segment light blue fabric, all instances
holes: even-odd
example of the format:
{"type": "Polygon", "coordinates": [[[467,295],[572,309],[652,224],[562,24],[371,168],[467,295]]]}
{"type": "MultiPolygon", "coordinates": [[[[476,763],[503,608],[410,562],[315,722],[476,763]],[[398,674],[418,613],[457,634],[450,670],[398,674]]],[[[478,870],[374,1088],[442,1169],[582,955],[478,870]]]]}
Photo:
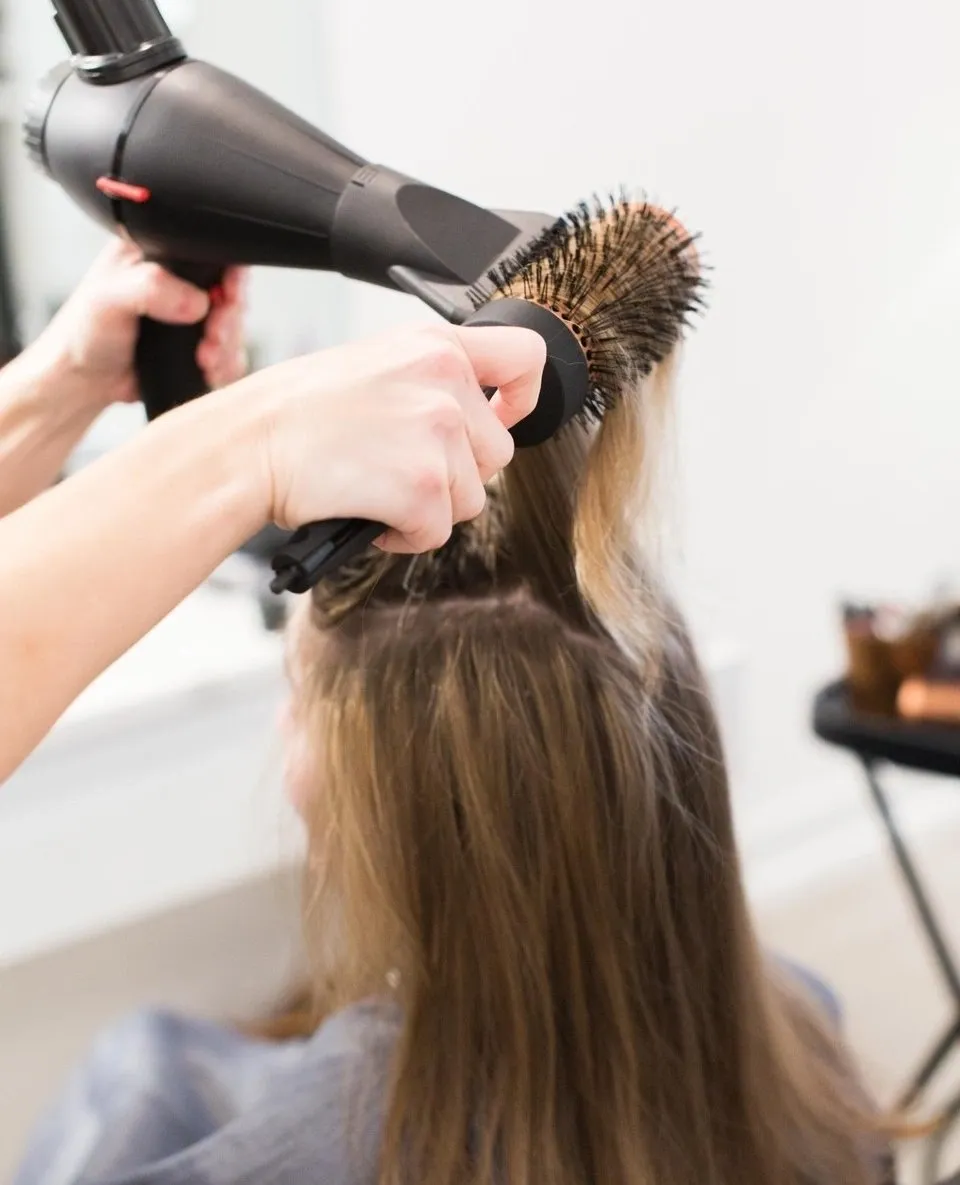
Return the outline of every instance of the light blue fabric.
{"type": "Polygon", "coordinates": [[[827,1021],[838,1031],[843,1027],[843,1011],[839,999],[826,983],[808,969],[790,960],[780,957],[777,961],[798,984],[802,985],[813,1002],[819,1006],[827,1021]]]}
{"type": "MultiPolygon", "coordinates": [[[[311,1039],[277,1045],[250,1040],[211,1022],[184,1019],[164,1012],[144,1011],[114,1026],[100,1039],[35,1132],[13,1185],[374,1185],[388,1060],[399,1031],[400,1013],[388,1002],[371,1002],[336,1013],[311,1039]]],[[[813,991],[835,1018],[839,1015],[835,998],[815,976],[789,963],[784,965],[813,991]]]]}
{"type": "Polygon", "coordinates": [[[367,1003],[336,1014],[309,1039],[276,1045],[250,1040],[218,1025],[155,1011],[141,1012],[109,1029],[76,1072],[34,1134],[13,1185],[347,1185],[370,1185],[374,1182],[387,1062],[398,1032],[399,1016],[391,1004],[367,1003]]]}

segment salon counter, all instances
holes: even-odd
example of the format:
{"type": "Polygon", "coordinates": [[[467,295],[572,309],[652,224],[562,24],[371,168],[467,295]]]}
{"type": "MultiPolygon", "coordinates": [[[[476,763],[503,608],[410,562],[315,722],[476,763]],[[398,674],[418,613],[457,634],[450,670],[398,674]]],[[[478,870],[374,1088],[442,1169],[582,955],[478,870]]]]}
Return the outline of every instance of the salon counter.
{"type": "Polygon", "coordinates": [[[249,595],[203,587],[111,668],[71,707],[37,751],[0,791],[0,969],[259,878],[292,858],[296,844],[278,790],[278,757],[273,725],[282,690],[282,637],[263,630],[256,604],[249,595]]]}

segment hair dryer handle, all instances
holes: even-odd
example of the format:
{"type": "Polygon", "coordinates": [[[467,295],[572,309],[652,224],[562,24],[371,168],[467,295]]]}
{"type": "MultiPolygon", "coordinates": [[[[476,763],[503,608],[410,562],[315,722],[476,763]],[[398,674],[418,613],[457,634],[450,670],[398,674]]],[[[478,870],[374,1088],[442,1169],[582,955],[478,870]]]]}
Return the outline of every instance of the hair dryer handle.
{"type": "MultiPolygon", "coordinates": [[[[142,317],[136,351],[135,362],[141,396],[149,420],[153,420],[167,411],[208,392],[209,386],[197,362],[197,350],[205,334],[206,321],[191,325],[170,325],[142,317]]],[[[209,292],[219,285],[223,278],[223,270],[220,266],[174,262],[160,259],[154,261],[161,263],[168,271],[209,292]]]]}

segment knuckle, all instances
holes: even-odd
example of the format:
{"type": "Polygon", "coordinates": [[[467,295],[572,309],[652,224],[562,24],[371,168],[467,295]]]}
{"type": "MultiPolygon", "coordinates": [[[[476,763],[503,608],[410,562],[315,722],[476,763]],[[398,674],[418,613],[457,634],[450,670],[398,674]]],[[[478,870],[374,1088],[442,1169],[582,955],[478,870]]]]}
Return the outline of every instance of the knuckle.
{"type": "Polygon", "coordinates": [[[452,523],[439,522],[431,524],[424,529],[418,539],[419,546],[426,551],[436,550],[444,546],[450,538],[452,531],[452,523]]]}
{"type": "Polygon", "coordinates": [[[415,501],[410,504],[407,513],[397,520],[397,529],[404,542],[404,551],[421,552],[435,550],[444,545],[452,533],[453,519],[446,515],[438,515],[433,507],[432,512],[420,501],[415,501]]]}
{"type": "Polygon", "coordinates": [[[141,289],[143,302],[149,309],[164,308],[170,305],[171,285],[171,279],[158,264],[144,264],[145,269],[141,283],[141,289]]]}
{"type": "Polygon", "coordinates": [[[458,508],[458,521],[470,520],[479,516],[485,508],[486,502],[486,491],[482,483],[478,482],[460,498],[458,508]]]}
{"type": "Polygon", "coordinates": [[[442,384],[454,384],[462,382],[470,373],[469,362],[456,339],[443,330],[430,329],[423,340],[423,352],[421,356],[421,365],[424,377],[442,384]]]}
{"type": "Polygon", "coordinates": [[[492,461],[496,470],[504,469],[512,460],[515,452],[515,442],[509,431],[501,425],[501,429],[496,435],[492,461]]]}
{"type": "Polygon", "coordinates": [[[438,462],[426,462],[419,466],[413,476],[412,487],[412,494],[419,504],[425,502],[431,503],[447,492],[448,486],[448,477],[445,466],[438,462]]]}
{"type": "Polygon", "coordinates": [[[436,432],[444,436],[451,436],[456,434],[464,428],[465,422],[465,414],[463,409],[456,399],[440,392],[436,392],[431,400],[428,410],[428,421],[431,428],[436,432]]]}
{"type": "Polygon", "coordinates": [[[485,482],[507,467],[513,459],[515,446],[512,438],[506,429],[502,429],[491,440],[485,449],[482,458],[478,457],[479,466],[482,478],[485,482]]]}
{"type": "Polygon", "coordinates": [[[168,281],[168,275],[160,265],[155,263],[142,263],[143,273],[143,283],[145,288],[152,292],[162,291],[166,288],[168,281]]]}

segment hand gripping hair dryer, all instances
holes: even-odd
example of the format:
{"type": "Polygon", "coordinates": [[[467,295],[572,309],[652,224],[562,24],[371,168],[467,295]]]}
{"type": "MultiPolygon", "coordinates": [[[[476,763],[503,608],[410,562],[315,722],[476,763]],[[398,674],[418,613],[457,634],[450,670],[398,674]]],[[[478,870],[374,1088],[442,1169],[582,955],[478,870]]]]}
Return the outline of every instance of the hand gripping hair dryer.
{"type": "MultiPolygon", "coordinates": [[[[249,85],[210,64],[189,58],[152,0],[53,0],[54,16],[73,56],[45,77],[25,116],[25,140],[33,158],[93,219],[137,243],[149,258],[208,290],[214,288],[227,265],[256,265],[328,271],[415,295],[452,323],[517,324],[540,330],[551,344],[537,410],[513,431],[518,445],[537,444],[553,435],[584,403],[588,379],[579,346],[564,322],[538,306],[519,300],[492,301],[476,312],[468,291],[496,265],[556,223],[549,214],[491,211],[363,159],[249,85]]],[[[204,327],[171,327],[144,320],[137,350],[137,365],[146,412],[151,419],[206,390],[194,357],[204,327]]],[[[279,558],[276,587],[304,591],[328,569],[363,550],[382,530],[382,526],[341,520],[300,530],[279,558]]]]}

